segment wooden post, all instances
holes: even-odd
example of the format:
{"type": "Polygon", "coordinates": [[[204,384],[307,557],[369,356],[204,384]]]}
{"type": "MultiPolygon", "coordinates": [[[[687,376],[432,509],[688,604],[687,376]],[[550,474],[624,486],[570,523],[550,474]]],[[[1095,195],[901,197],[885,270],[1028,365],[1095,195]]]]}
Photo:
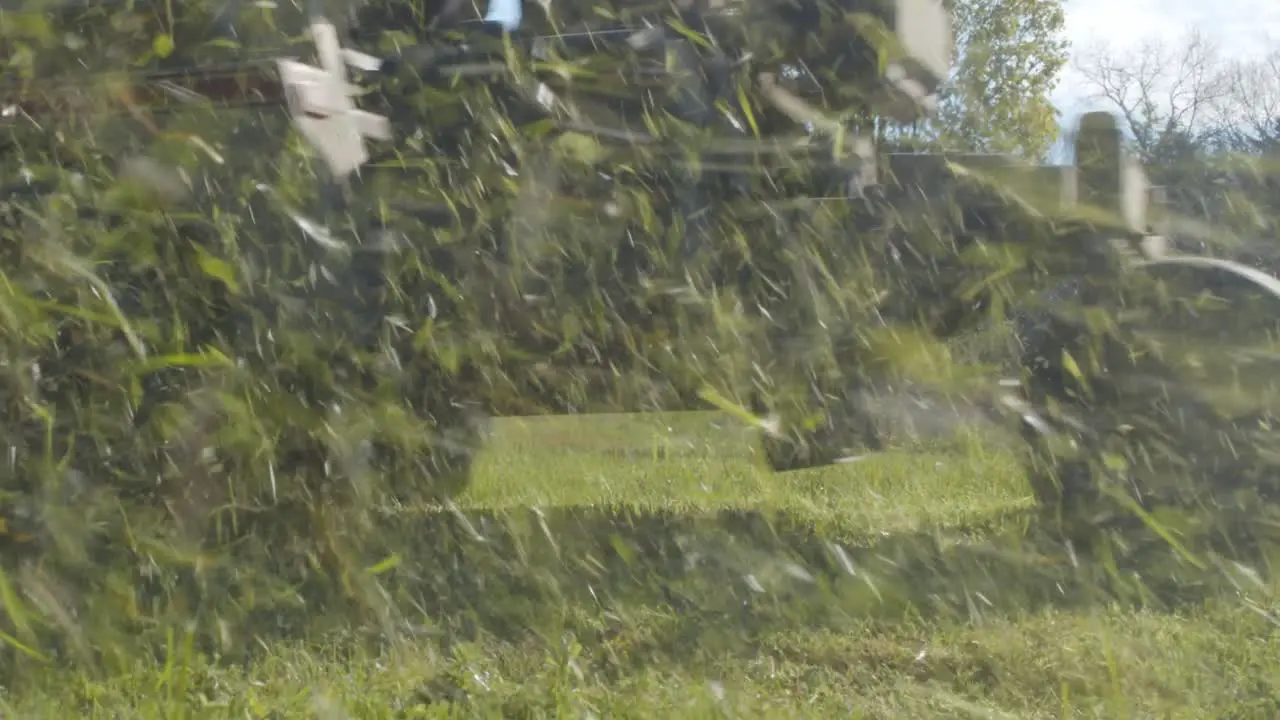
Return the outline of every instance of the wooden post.
{"type": "Polygon", "coordinates": [[[1115,224],[1125,231],[1133,233],[1144,233],[1148,230],[1146,216],[1148,195],[1147,180],[1141,166],[1125,149],[1121,131],[1114,115],[1106,112],[1091,112],[1081,118],[1075,139],[1075,163],[1078,170],[1078,196],[1080,204],[1097,209],[1115,216],[1115,224]]]}

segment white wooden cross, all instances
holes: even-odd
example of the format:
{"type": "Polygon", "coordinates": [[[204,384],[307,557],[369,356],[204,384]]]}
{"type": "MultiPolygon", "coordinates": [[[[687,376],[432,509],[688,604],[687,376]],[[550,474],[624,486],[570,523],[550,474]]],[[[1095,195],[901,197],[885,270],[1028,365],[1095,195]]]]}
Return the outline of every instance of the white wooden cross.
{"type": "Polygon", "coordinates": [[[364,139],[390,140],[393,135],[387,117],[358,109],[353,98],[357,91],[347,80],[347,64],[365,70],[375,70],[382,64],[378,58],[341,47],[335,27],[323,18],[312,21],[311,29],[321,67],[316,67],[290,60],[277,60],[278,68],[294,124],[322,156],[337,177],[344,178],[369,160],[364,139]]]}
{"type": "MultiPolygon", "coordinates": [[[[347,80],[347,65],[368,71],[377,70],[382,64],[381,59],[347,48],[342,48],[334,25],[323,18],[315,18],[310,26],[321,67],[316,67],[292,60],[280,59],[277,64],[294,125],[320,153],[336,176],[343,179],[369,160],[364,139],[390,140],[392,136],[390,124],[386,117],[358,109],[353,98],[357,91],[347,80]]],[[[486,21],[497,23],[509,31],[518,28],[522,20],[521,0],[493,0],[486,15],[486,21]]]]}

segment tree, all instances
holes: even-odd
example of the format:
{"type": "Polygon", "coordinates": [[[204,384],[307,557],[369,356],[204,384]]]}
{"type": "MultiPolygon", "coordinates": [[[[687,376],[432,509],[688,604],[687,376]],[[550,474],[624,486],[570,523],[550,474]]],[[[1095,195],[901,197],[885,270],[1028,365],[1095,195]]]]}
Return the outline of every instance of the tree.
{"type": "Polygon", "coordinates": [[[1228,69],[1227,80],[1229,91],[1219,110],[1219,122],[1224,128],[1223,144],[1235,150],[1263,155],[1280,155],[1280,51],[1274,51],[1265,57],[1237,62],[1228,69]]]}
{"type": "Polygon", "coordinates": [[[1280,236],[1280,51],[1274,51],[1265,57],[1234,63],[1228,73],[1230,91],[1221,109],[1221,146],[1238,157],[1237,185],[1251,200],[1252,220],[1273,245],[1280,236]]]}
{"type": "Polygon", "coordinates": [[[1063,35],[1065,19],[1061,0],[952,0],[957,52],[953,76],[942,94],[936,131],[939,142],[945,147],[955,147],[973,151],[1010,153],[1036,160],[1043,158],[1057,134],[1057,116],[1049,97],[1068,58],[1069,45],[1063,35]]]}
{"type": "Polygon", "coordinates": [[[1120,52],[1105,46],[1095,46],[1078,55],[1074,64],[1081,75],[1092,99],[1106,101],[1118,110],[1132,138],[1135,151],[1147,163],[1171,163],[1212,143],[1218,135],[1221,103],[1227,98],[1231,88],[1230,75],[1215,46],[1199,32],[1192,30],[1177,45],[1158,41],[1147,42],[1130,52],[1120,52]]]}
{"type": "Polygon", "coordinates": [[[1220,215],[1221,208],[1209,208],[1221,195],[1221,178],[1212,156],[1220,138],[1220,109],[1230,90],[1229,75],[1215,45],[1194,29],[1178,42],[1150,41],[1126,52],[1098,44],[1080,53],[1074,61],[1090,99],[1105,101],[1120,114],[1134,150],[1154,183],[1165,186],[1170,205],[1179,212],[1206,219],[1220,215]]]}
{"type": "Polygon", "coordinates": [[[1149,42],[1128,53],[1097,45],[1075,59],[1092,99],[1105,101],[1119,112],[1130,135],[1132,148],[1146,165],[1151,182],[1163,186],[1176,221],[1175,242],[1195,236],[1197,249],[1221,239],[1251,240],[1245,254],[1272,265],[1270,248],[1277,230],[1280,144],[1280,54],[1231,62],[1221,57],[1216,47],[1197,31],[1191,31],[1178,43],[1149,42]]]}

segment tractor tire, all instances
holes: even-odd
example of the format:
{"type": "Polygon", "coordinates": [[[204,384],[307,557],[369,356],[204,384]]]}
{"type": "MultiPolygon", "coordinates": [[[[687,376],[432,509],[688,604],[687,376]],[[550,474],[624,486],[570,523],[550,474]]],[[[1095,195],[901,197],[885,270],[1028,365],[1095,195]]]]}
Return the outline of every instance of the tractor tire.
{"type": "MultiPolygon", "coordinates": [[[[873,419],[866,409],[860,391],[852,388],[840,395],[841,399],[837,401],[828,400],[822,407],[817,422],[792,423],[785,420],[777,421],[777,426],[761,432],[760,448],[767,465],[775,472],[789,472],[828,466],[850,461],[865,452],[883,450],[883,442],[873,419]]],[[[758,397],[754,403],[757,414],[768,416],[768,404],[758,397]]]]}

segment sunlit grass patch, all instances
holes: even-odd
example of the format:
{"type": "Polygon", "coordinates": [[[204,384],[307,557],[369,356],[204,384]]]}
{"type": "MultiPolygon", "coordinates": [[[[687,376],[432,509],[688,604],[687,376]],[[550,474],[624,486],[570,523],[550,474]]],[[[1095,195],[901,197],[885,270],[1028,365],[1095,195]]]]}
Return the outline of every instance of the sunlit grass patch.
{"type": "Polygon", "coordinates": [[[855,533],[918,529],[925,525],[956,525],[979,521],[1001,511],[1028,505],[1029,497],[1014,455],[1000,448],[960,442],[951,447],[911,447],[854,459],[847,464],[787,474],[772,474],[758,456],[756,433],[719,413],[673,413],[638,416],[596,416],[498,420],[495,427],[496,445],[478,463],[476,483],[463,502],[468,507],[486,508],[530,506],[625,505],[649,509],[709,510],[731,508],[799,513],[817,523],[855,533]]]}

